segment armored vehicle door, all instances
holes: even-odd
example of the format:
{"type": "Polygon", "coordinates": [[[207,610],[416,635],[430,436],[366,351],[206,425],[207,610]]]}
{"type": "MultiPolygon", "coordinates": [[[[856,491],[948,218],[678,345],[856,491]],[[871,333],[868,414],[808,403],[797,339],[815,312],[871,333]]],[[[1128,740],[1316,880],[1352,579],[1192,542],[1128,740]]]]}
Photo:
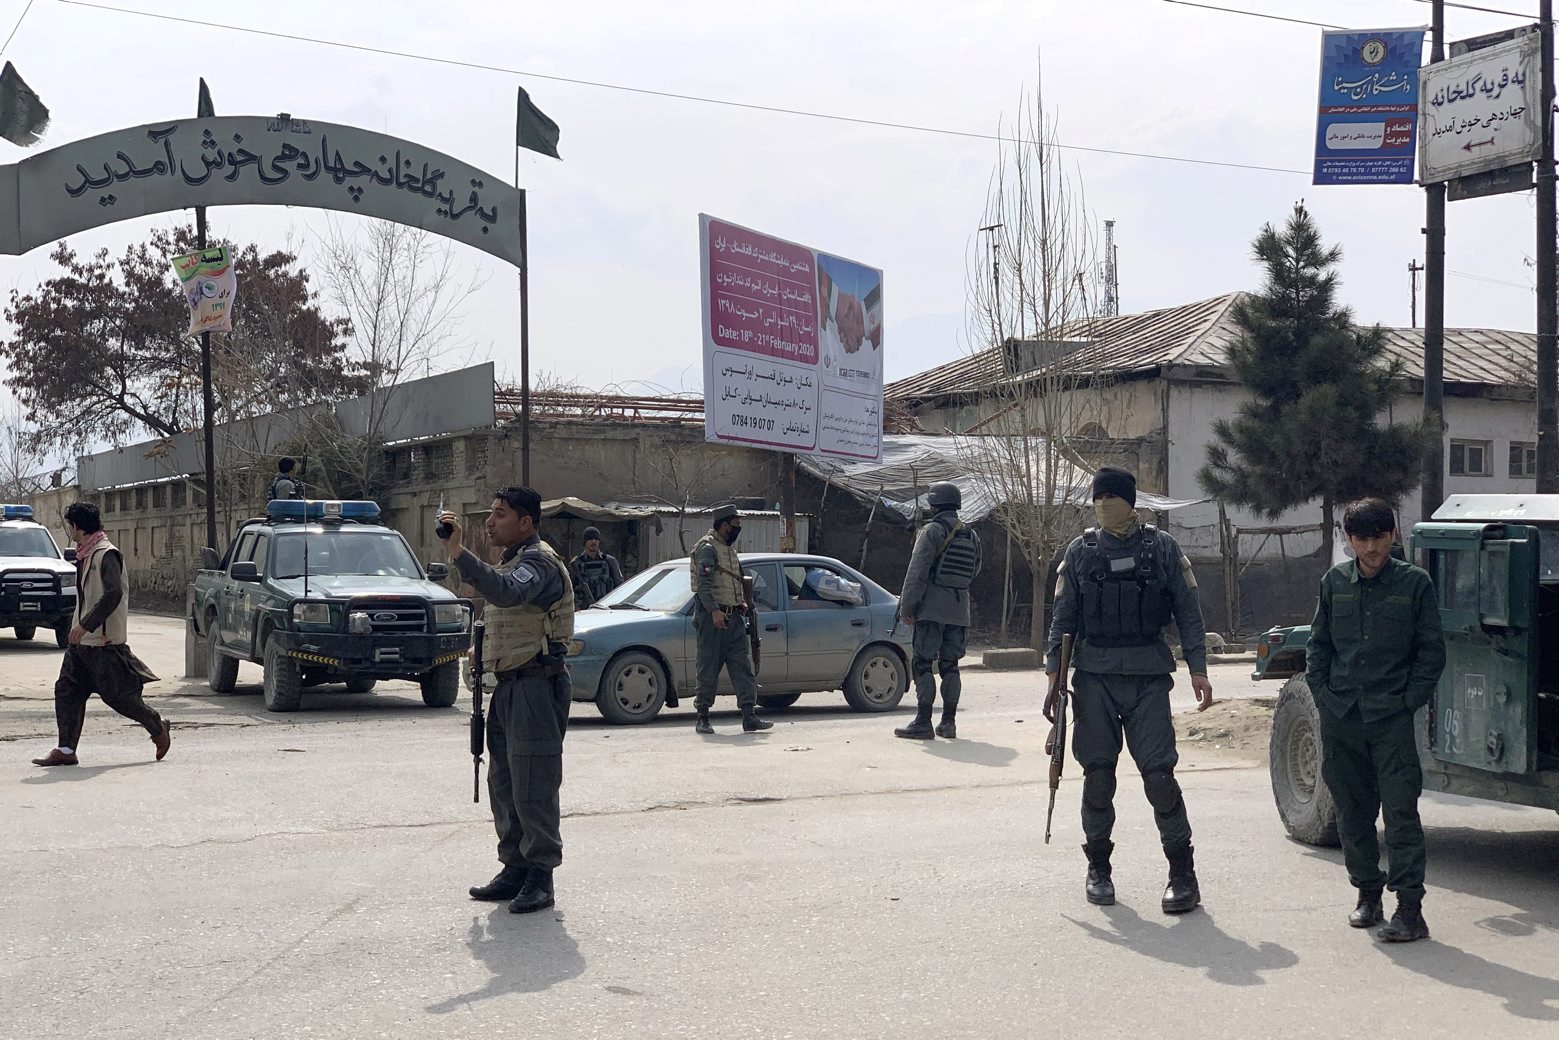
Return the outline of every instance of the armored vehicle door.
{"type": "Polygon", "coordinates": [[[1535,768],[1534,741],[1538,659],[1538,618],[1539,545],[1537,528],[1519,525],[1433,522],[1416,525],[1412,541],[1435,583],[1446,640],[1447,663],[1433,699],[1428,729],[1434,758],[1496,773],[1525,774],[1535,768]]]}

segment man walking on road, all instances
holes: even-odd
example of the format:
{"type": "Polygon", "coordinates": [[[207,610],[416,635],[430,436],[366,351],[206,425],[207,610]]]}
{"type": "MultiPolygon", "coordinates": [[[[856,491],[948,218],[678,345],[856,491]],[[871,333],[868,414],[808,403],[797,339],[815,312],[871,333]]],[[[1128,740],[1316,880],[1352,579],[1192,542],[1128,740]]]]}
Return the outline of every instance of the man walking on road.
{"type": "Polygon", "coordinates": [[[696,733],[707,735],[714,733],[709,717],[717,692],[720,671],[724,667],[735,687],[745,733],[770,729],[774,724],[756,715],[757,689],[747,626],[757,621],[748,616],[740,559],[734,547],[741,530],[741,517],[733,504],[723,504],[714,510],[711,529],[695,546],[690,558],[690,582],[696,598],[693,618],[697,639],[696,733]]]}
{"type": "Polygon", "coordinates": [[[78,501],[67,508],[64,515],[67,534],[76,544],[78,576],[77,608],[54,693],[59,744],[47,755],[32,762],[45,767],[78,765],[77,751],[90,695],[97,693],[113,710],[145,727],[154,744],[156,761],[164,758],[170,747],[170,724],[145,703],[142,693],[145,684],[158,679],[127,645],[128,596],[125,590],[122,555],[103,532],[97,506],[78,501]]]}
{"type": "Polygon", "coordinates": [[[1339,832],[1350,881],[1358,891],[1357,903],[1348,924],[1367,929],[1383,921],[1383,888],[1397,894],[1397,911],[1376,937],[1384,942],[1409,942],[1430,937],[1422,912],[1426,856],[1418,806],[1423,780],[1415,739],[1415,715],[1432,697],[1447,659],[1437,598],[1429,573],[1391,555],[1397,527],[1391,506],[1378,499],[1366,499],[1347,506],[1343,528],[1356,557],[1330,569],[1322,579],[1318,607],[1307,646],[1306,679],[1320,710],[1323,778],[1337,806],[1339,832]],[[1383,813],[1390,873],[1381,870],[1375,820],[1383,813]]]}

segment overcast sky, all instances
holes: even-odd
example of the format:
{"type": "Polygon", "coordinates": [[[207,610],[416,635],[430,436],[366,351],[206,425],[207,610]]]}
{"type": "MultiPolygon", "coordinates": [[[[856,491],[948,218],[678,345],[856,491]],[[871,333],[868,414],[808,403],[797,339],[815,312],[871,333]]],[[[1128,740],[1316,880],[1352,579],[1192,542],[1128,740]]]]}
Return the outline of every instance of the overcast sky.
{"type": "MultiPolygon", "coordinates": [[[[54,113],[44,147],[194,111],[197,76],[208,78],[218,115],[277,114],[362,126],[422,143],[510,179],[516,84],[561,125],[563,163],[526,153],[520,177],[530,194],[532,368],[595,387],[646,379],[669,389],[696,388],[701,373],[697,220],[700,211],[884,268],[886,377],[907,375],[963,354],[965,266],[997,148],[988,140],[734,108],[538,78],[538,74],[988,135],[1014,116],[1019,92],[1035,85],[1040,54],[1063,144],[1279,168],[1273,172],[1067,150],[1098,219],[1116,220],[1123,312],[1174,305],[1260,284],[1248,248],[1263,222],[1280,220],[1303,197],[1329,240],[1344,246],[1343,295],[1361,320],[1409,324],[1409,261],[1422,258],[1423,191],[1413,187],[1315,187],[1310,184],[1321,29],[1149,0],[970,0],[956,5],[904,0],[763,3],[600,0],[588,4],[471,0],[458,4],[227,0],[219,5],[117,0],[121,7],[511,69],[486,71],[35,0],[5,53],[54,113]]],[[[1533,330],[1533,199],[1529,193],[1449,205],[1446,325],[1533,330]]],[[[475,249],[460,256],[486,283],[466,310],[463,333],[478,345],[449,363],[492,357],[503,375],[518,375],[515,271],[475,249]]],[[[1426,25],[1430,7],[1412,0],[1208,0],[1364,29],[1426,25]]],[[[322,212],[245,206],[212,212],[217,234],[279,247],[290,234],[308,250],[328,219],[322,212]]],[[[99,228],[71,240],[79,250],[119,249],[177,213],[99,228]]],[[[0,289],[30,288],[50,270],[45,246],[23,257],[0,257],[0,289]]],[[[1517,25],[1519,20],[1452,9],[1447,16],[1450,39],[1517,25]]],[[[28,0],[0,0],[0,33],[10,33],[28,0]]],[[[1535,11],[1535,0],[1500,0],[1483,5],[1535,11]]],[[[0,141],[0,161],[17,162],[26,152],[0,141]]]]}

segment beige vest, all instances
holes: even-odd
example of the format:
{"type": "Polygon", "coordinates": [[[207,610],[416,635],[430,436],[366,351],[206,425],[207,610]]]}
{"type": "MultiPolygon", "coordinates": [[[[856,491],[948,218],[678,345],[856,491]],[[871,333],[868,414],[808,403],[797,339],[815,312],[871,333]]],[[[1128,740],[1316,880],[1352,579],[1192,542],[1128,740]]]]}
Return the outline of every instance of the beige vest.
{"type": "Polygon", "coordinates": [[[563,560],[548,543],[543,540],[538,545],[539,553],[527,547],[494,568],[500,573],[509,574],[525,559],[535,560],[538,555],[553,565],[563,578],[564,593],[552,608],[546,609],[530,604],[501,608],[489,603],[484,610],[485,630],[483,652],[483,669],[490,675],[524,666],[546,651],[550,642],[566,643],[572,638],[574,629],[574,599],[572,583],[563,560]]]}
{"type": "MultiPolygon", "coordinates": [[[[744,602],[741,565],[737,551],[711,530],[694,546],[693,553],[694,558],[704,546],[714,546],[717,564],[713,577],[713,595],[718,606],[734,606],[744,602]]],[[[698,568],[695,560],[690,558],[690,579],[692,590],[697,593],[699,584],[698,568]]]]}
{"type": "MultiPolygon", "coordinates": [[[[102,599],[104,592],[101,570],[101,562],[105,554],[118,549],[105,538],[92,552],[79,582],[75,623],[79,625],[84,614],[89,612],[102,599]]],[[[124,590],[118,605],[97,631],[84,633],[80,645],[90,646],[123,645],[127,643],[127,624],[129,597],[127,576],[121,582],[124,590]]]]}

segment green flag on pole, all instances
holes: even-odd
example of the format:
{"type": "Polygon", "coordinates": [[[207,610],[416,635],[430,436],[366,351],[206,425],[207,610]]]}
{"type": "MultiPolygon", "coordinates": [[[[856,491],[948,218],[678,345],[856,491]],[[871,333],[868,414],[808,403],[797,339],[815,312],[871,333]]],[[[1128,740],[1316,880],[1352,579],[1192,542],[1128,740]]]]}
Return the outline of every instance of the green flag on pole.
{"type": "Polygon", "coordinates": [[[8,60],[0,71],[0,137],[18,146],[27,147],[37,142],[48,126],[50,114],[39,98],[22,79],[8,60]]]}
{"type": "Polygon", "coordinates": [[[554,158],[561,159],[557,149],[560,133],[558,125],[532,102],[526,90],[522,86],[518,89],[517,146],[531,150],[554,158]]]}

